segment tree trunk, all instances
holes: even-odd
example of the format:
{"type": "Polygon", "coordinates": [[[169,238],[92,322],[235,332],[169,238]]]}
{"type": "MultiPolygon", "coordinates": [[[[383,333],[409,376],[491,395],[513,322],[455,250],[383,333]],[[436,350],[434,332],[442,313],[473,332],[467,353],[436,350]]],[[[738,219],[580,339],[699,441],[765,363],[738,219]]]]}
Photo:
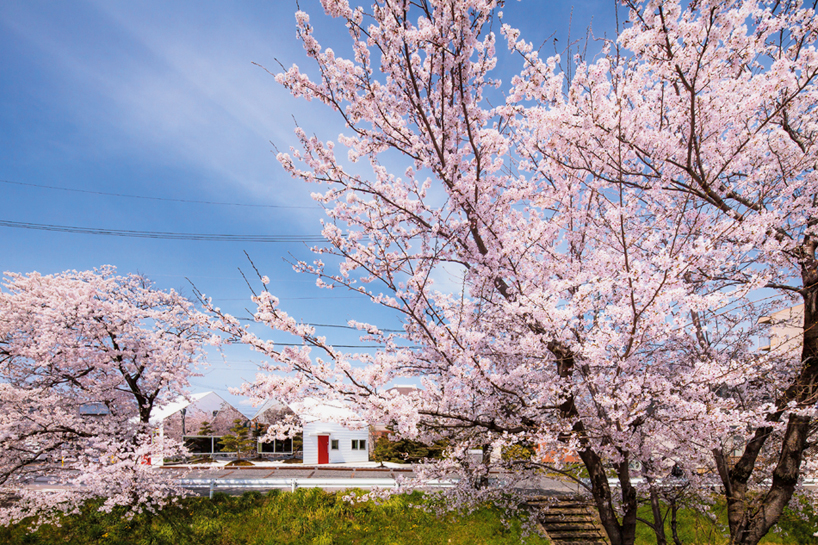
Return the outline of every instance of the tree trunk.
{"type": "MultiPolygon", "coordinates": [[[[603,461],[590,446],[586,436],[586,430],[581,420],[575,420],[571,432],[563,435],[564,441],[573,436],[578,437],[583,447],[578,453],[590,476],[592,495],[598,511],[602,525],[612,545],[632,545],[635,540],[637,508],[636,490],[631,486],[627,458],[616,468],[622,489],[622,501],[625,512],[621,525],[613,506],[611,491],[603,461]]],[[[574,368],[574,356],[570,349],[555,341],[551,341],[547,346],[555,357],[558,373],[561,378],[570,378],[574,368]]],[[[573,395],[568,395],[559,407],[560,416],[565,419],[576,419],[578,414],[573,395]]]]}
{"type": "Polygon", "coordinates": [[[758,502],[753,502],[744,508],[744,513],[735,529],[731,528],[731,545],[756,545],[778,520],[793,494],[798,479],[802,455],[810,425],[810,418],[797,415],[790,415],[784,438],[782,442],[781,455],[773,474],[772,484],[766,495],[758,502]]]}
{"type": "Polygon", "coordinates": [[[666,545],[667,541],[664,524],[664,519],[661,512],[661,507],[658,494],[653,485],[652,479],[647,479],[650,486],[650,501],[653,518],[653,522],[652,529],[654,530],[657,545],[666,545]]]}
{"type": "Polygon", "coordinates": [[[677,515],[678,509],[678,503],[675,497],[671,499],[671,503],[670,507],[671,511],[671,529],[675,545],[683,545],[678,535],[677,515]]]}
{"type": "Polygon", "coordinates": [[[482,489],[489,487],[489,469],[491,466],[491,461],[492,445],[489,443],[482,446],[481,466],[478,470],[478,474],[475,480],[475,488],[482,489]]]}
{"type": "MultiPolygon", "coordinates": [[[[727,480],[722,476],[728,503],[728,518],[731,534],[731,545],[756,545],[777,521],[793,495],[798,479],[812,419],[798,414],[790,414],[782,441],[779,458],[773,473],[772,483],[767,493],[756,501],[749,501],[747,497],[747,480],[754,467],[756,454],[748,457],[746,451],[735,467],[727,473],[727,480]]],[[[791,401],[796,401],[800,409],[815,404],[818,375],[818,262],[814,258],[815,244],[808,239],[804,246],[806,257],[802,263],[804,312],[803,343],[801,362],[801,371],[795,382],[788,388],[778,405],[780,411],[791,401]]],[[[760,428],[752,441],[748,445],[748,449],[760,449],[770,432],[768,428],[760,428]]],[[[725,464],[717,458],[721,475],[725,464]]]]}
{"type": "Polygon", "coordinates": [[[589,473],[591,484],[592,495],[599,514],[601,523],[612,545],[633,545],[635,541],[637,506],[637,498],[635,489],[631,486],[628,465],[627,457],[617,467],[622,494],[622,503],[625,511],[621,524],[612,503],[612,495],[604,465],[601,459],[591,448],[585,448],[578,453],[589,473]]]}
{"type": "Polygon", "coordinates": [[[631,483],[629,463],[630,459],[626,452],[622,461],[617,468],[622,497],[622,504],[624,511],[621,528],[622,541],[623,545],[630,545],[634,543],[636,531],[638,502],[636,490],[631,483]]]}

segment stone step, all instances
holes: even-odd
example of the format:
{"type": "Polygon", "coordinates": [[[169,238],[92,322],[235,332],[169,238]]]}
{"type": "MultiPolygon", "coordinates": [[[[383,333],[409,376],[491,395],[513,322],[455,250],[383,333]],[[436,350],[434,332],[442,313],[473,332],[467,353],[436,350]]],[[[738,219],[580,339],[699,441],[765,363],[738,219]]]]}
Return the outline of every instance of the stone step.
{"type": "Polygon", "coordinates": [[[585,530],[581,531],[564,531],[549,529],[548,534],[554,539],[558,539],[562,540],[569,538],[576,540],[593,540],[600,539],[599,533],[595,530],[589,531],[585,530]]]}
{"type": "Polygon", "coordinates": [[[567,529],[571,528],[582,529],[588,529],[592,528],[599,529],[599,526],[592,521],[586,519],[573,521],[553,521],[538,519],[541,524],[548,528],[561,529],[567,529]]]}
{"type": "Polygon", "coordinates": [[[577,511],[563,512],[558,510],[550,509],[543,509],[541,512],[545,515],[551,516],[552,518],[557,517],[583,517],[589,515],[589,511],[577,511]]]}
{"type": "Polygon", "coordinates": [[[608,541],[560,541],[558,545],[608,545],[608,541]]]}
{"type": "Polygon", "coordinates": [[[543,513],[548,513],[564,515],[584,515],[594,511],[589,511],[589,509],[573,509],[562,509],[558,507],[543,507],[539,509],[541,509],[543,513]]]}
{"type": "Polygon", "coordinates": [[[587,502],[573,498],[564,498],[557,501],[529,501],[529,505],[535,510],[538,511],[536,517],[553,545],[610,545],[598,520],[594,507],[587,502]]]}
{"type": "Polygon", "coordinates": [[[566,531],[591,531],[595,532],[600,529],[593,522],[585,521],[578,522],[554,523],[548,523],[548,529],[553,528],[555,532],[566,531]]]}
{"type": "Polygon", "coordinates": [[[551,541],[552,545],[565,545],[569,543],[584,542],[593,543],[597,543],[601,545],[609,545],[609,542],[604,537],[600,537],[599,535],[594,533],[580,534],[563,534],[548,532],[546,532],[548,539],[551,541]]]}
{"type": "Polygon", "coordinates": [[[550,511],[543,511],[540,515],[541,518],[551,520],[583,520],[588,517],[593,515],[586,512],[566,513],[562,513],[550,511]]]}
{"type": "Polygon", "coordinates": [[[565,503],[560,502],[554,503],[555,502],[535,501],[528,501],[527,503],[532,506],[543,507],[551,506],[551,508],[574,509],[584,509],[592,507],[592,505],[588,503],[581,503],[577,502],[565,503]]]}

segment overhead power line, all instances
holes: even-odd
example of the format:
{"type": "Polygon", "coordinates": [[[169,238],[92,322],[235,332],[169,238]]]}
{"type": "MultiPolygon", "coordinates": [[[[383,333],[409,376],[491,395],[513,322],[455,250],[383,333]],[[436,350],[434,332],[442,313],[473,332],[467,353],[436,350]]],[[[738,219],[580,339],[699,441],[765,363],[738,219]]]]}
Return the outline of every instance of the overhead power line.
{"type": "MultiPolygon", "coordinates": [[[[362,295],[369,297],[369,294],[363,293],[359,293],[359,295],[333,295],[321,296],[299,297],[294,297],[282,296],[277,298],[282,301],[301,300],[313,300],[336,299],[347,299],[358,298],[362,295]]],[[[241,298],[218,298],[214,297],[213,299],[220,302],[249,301],[249,297],[241,298]]]]}
{"type": "Polygon", "coordinates": [[[259,204],[225,202],[169,198],[107,192],[80,189],[46,185],[21,182],[6,180],[0,180],[0,183],[39,188],[105,196],[110,196],[122,198],[132,198],[148,200],[194,204],[218,205],[231,206],[269,208],[304,209],[311,209],[320,210],[319,206],[304,206],[259,204]]]}
{"type": "MultiPolygon", "coordinates": [[[[347,325],[325,324],[312,323],[308,325],[320,327],[338,328],[349,329],[359,331],[362,331],[357,328],[347,325]]],[[[379,329],[383,332],[388,332],[403,333],[403,330],[387,329],[379,329]]]]}
{"type": "MultiPolygon", "coordinates": [[[[348,325],[332,324],[325,324],[302,322],[305,325],[316,327],[338,328],[351,330],[358,331],[362,333],[366,333],[366,331],[348,325]]],[[[378,329],[382,332],[393,333],[404,333],[404,330],[390,329],[378,329]]],[[[255,322],[254,318],[239,317],[238,320],[243,321],[251,322],[255,322]]]]}
{"type": "Polygon", "coordinates": [[[0,220],[0,227],[6,227],[46,231],[137,238],[198,241],[237,242],[282,243],[302,242],[309,243],[318,243],[326,241],[321,235],[244,235],[189,233],[123,230],[69,226],[0,220]]]}
{"type": "MultiPolygon", "coordinates": [[[[335,348],[345,348],[368,349],[377,349],[386,348],[386,345],[377,344],[373,345],[344,345],[338,344],[328,343],[328,346],[335,348]]],[[[281,343],[272,341],[274,345],[295,347],[304,346],[305,343],[281,343]]],[[[399,347],[402,348],[416,348],[414,347],[399,347]]]]}

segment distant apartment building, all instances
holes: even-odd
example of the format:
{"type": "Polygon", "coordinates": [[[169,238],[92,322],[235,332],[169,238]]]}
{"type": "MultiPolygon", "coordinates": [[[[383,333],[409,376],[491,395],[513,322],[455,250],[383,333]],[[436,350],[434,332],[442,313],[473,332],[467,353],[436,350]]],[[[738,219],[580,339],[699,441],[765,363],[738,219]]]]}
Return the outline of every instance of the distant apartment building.
{"type": "MultiPolygon", "coordinates": [[[[769,325],[768,336],[760,339],[759,344],[759,351],[776,354],[800,353],[803,343],[804,304],[780,310],[770,315],[759,318],[758,323],[769,325]]],[[[747,437],[736,435],[725,438],[724,449],[728,456],[735,459],[743,454],[747,437]]]]}
{"type": "Polygon", "coordinates": [[[758,324],[770,324],[769,337],[761,339],[759,349],[768,352],[772,351],[781,352],[800,351],[803,345],[804,304],[784,309],[759,319],[758,324]]]}

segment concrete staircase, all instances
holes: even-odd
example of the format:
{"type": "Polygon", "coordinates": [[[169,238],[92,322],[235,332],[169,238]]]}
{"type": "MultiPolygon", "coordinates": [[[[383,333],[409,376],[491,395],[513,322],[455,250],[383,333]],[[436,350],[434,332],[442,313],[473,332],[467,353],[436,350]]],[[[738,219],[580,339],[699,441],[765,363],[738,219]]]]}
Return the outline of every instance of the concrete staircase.
{"type": "Polygon", "coordinates": [[[532,498],[528,502],[549,539],[553,545],[610,545],[593,506],[588,501],[574,497],[555,498],[532,498]]]}

